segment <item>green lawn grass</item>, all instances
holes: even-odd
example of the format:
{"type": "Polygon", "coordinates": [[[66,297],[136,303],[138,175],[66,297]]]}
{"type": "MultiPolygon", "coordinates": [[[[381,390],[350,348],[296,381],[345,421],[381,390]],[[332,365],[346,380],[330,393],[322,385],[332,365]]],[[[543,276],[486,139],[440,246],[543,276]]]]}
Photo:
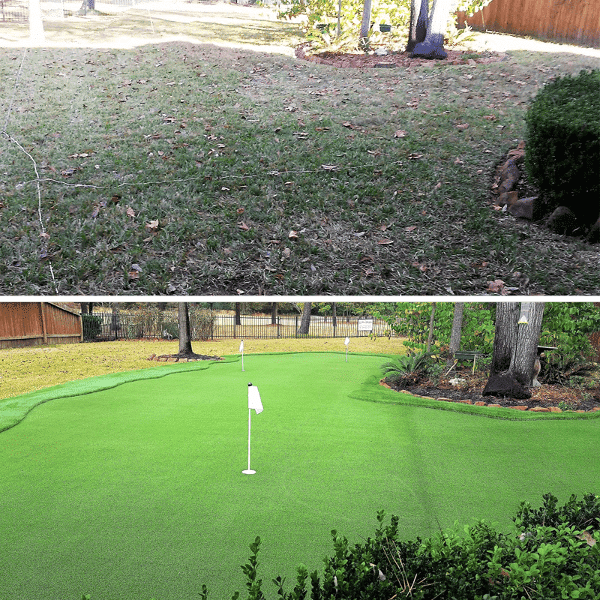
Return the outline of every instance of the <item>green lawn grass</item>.
{"type": "Polygon", "coordinates": [[[227,598],[244,584],[240,566],[249,555],[248,545],[257,534],[262,537],[261,570],[267,592],[274,591],[269,580],[280,573],[291,578],[300,561],[315,570],[329,549],[332,527],[356,541],[373,533],[379,508],[399,516],[403,537],[428,536],[440,527],[484,517],[507,529],[520,500],[536,503],[550,490],[562,500],[593,489],[600,475],[599,463],[591,460],[600,431],[600,419],[507,420],[482,418],[485,410],[469,406],[470,414],[410,405],[413,400],[376,385],[385,356],[353,354],[346,363],[343,352],[248,355],[243,373],[238,359],[221,363],[173,365],[180,373],[148,379],[149,371],[128,373],[130,381],[107,389],[105,377],[88,380],[87,394],[54,399],[35,408],[20,424],[0,434],[0,469],[3,473],[0,534],[3,580],[0,598],[74,599],[86,592],[95,600],[171,600],[195,597],[204,582],[211,588],[212,598],[227,598]],[[258,474],[245,477],[247,441],[247,382],[259,386],[265,410],[252,418],[252,465],[258,474]]]}

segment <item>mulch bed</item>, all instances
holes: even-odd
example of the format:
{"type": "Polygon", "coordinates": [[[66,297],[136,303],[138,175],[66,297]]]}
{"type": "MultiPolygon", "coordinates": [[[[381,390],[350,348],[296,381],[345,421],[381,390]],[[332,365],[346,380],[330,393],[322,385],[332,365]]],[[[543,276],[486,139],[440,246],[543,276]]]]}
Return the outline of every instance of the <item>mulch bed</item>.
{"type": "Polygon", "coordinates": [[[443,378],[437,383],[427,379],[416,381],[408,379],[392,384],[381,382],[386,386],[399,392],[407,392],[414,395],[455,402],[463,402],[473,404],[480,402],[509,408],[524,407],[528,410],[554,407],[558,409],[551,412],[559,412],[559,404],[564,401],[572,410],[586,412],[595,410],[600,412],[600,391],[599,387],[584,391],[579,389],[556,385],[542,384],[541,387],[532,389],[532,397],[528,400],[519,400],[489,396],[481,396],[488,377],[463,371],[457,375],[451,375],[447,378],[443,378]],[[459,389],[448,382],[450,378],[459,377],[467,381],[464,387],[459,389]]]}
{"type": "Polygon", "coordinates": [[[197,354],[187,355],[171,354],[167,355],[159,355],[153,354],[147,359],[162,362],[192,362],[200,360],[223,360],[221,357],[217,356],[201,355],[197,354]]]}
{"type": "Polygon", "coordinates": [[[480,53],[467,50],[446,50],[449,58],[442,60],[435,60],[420,58],[411,58],[408,52],[390,52],[382,57],[375,54],[334,52],[324,52],[312,54],[308,52],[309,44],[304,44],[296,48],[295,53],[297,58],[321,64],[344,68],[406,68],[422,66],[449,65],[465,65],[486,64],[505,60],[507,55],[503,53],[486,51],[480,53]]]}

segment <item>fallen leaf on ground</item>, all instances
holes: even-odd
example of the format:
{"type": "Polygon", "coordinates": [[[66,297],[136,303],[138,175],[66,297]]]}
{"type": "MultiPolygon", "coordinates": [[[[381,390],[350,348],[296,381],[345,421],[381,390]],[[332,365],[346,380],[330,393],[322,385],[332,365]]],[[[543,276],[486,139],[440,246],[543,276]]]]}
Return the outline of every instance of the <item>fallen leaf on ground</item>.
{"type": "Polygon", "coordinates": [[[413,226],[415,225],[411,226],[405,227],[405,231],[410,232],[411,232],[417,229],[417,226],[413,226]]]}
{"type": "Polygon", "coordinates": [[[298,232],[294,230],[291,230],[289,233],[288,238],[291,240],[297,240],[298,238],[298,232]]]}
{"type": "Polygon", "coordinates": [[[136,215],[136,214],[133,208],[129,207],[128,207],[126,212],[128,216],[132,217],[133,219],[136,215]]]}
{"type": "Polygon", "coordinates": [[[155,231],[158,229],[159,225],[159,220],[152,220],[148,223],[146,223],[145,227],[150,230],[155,231]]]}
{"type": "Polygon", "coordinates": [[[501,280],[496,280],[488,282],[488,286],[487,291],[494,293],[499,293],[506,296],[505,282],[501,280]]]}
{"type": "Polygon", "coordinates": [[[393,240],[387,238],[383,238],[379,240],[378,239],[378,244],[381,245],[388,245],[393,244],[393,240]]]}
{"type": "Polygon", "coordinates": [[[394,133],[394,137],[397,138],[403,138],[407,136],[407,132],[404,130],[398,130],[394,133]]]}
{"type": "Polygon", "coordinates": [[[251,228],[244,222],[242,222],[238,224],[238,228],[245,231],[247,231],[251,228]]]}

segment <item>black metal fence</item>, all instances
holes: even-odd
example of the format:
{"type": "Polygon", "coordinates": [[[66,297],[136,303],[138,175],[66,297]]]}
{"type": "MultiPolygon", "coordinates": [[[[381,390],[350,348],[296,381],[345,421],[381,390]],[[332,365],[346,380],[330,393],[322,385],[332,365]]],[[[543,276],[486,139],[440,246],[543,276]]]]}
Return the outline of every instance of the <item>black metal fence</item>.
{"type": "MultiPolygon", "coordinates": [[[[232,338],[265,339],[312,337],[319,338],[376,336],[380,337],[393,335],[388,325],[384,320],[368,317],[346,316],[334,318],[330,316],[312,316],[308,334],[300,334],[301,315],[282,315],[275,318],[265,315],[241,315],[238,323],[235,314],[212,313],[208,311],[190,311],[190,318],[193,340],[202,340],[232,338]]],[[[103,341],[125,339],[174,339],[178,337],[178,325],[177,316],[171,313],[149,315],[145,314],[106,312],[83,316],[84,340],[103,341]]]]}
{"type": "Polygon", "coordinates": [[[28,0],[0,0],[0,22],[27,22],[29,18],[29,5],[28,0]]]}

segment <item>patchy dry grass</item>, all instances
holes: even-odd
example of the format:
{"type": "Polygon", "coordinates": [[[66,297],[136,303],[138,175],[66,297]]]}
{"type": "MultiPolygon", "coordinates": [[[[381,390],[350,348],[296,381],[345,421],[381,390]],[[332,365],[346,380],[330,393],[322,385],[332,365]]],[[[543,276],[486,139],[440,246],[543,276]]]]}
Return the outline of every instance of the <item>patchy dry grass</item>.
{"type": "Polygon", "coordinates": [[[105,48],[58,47],[72,44],[84,34],[67,19],[68,32],[48,29],[48,48],[8,48],[0,58],[1,128],[6,129],[0,145],[0,294],[251,294],[474,295],[487,293],[489,281],[501,279],[517,293],[597,294],[600,289],[598,247],[555,235],[491,210],[489,190],[496,163],[525,136],[524,117],[529,101],[543,84],[556,75],[600,66],[600,57],[546,44],[543,51],[511,50],[500,63],[453,65],[438,62],[404,69],[342,69],[299,61],[290,55],[294,28],[282,22],[248,27],[163,14],[134,11],[91,20],[87,34],[105,48]],[[287,55],[233,48],[253,41],[279,48],[288,40],[287,55]],[[131,37],[133,23],[140,47],[110,48],[131,37]],[[181,33],[187,41],[146,43],[181,33]],[[221,46],[189,41],[205,42],[207,28],[221,46]],[[41,177],[38,199],[33,160],[41,177]]]}
{"type": "MultiPolygon", "coordinates": [[[[147,359],[153,354],[160,355],[178,353],[178,341],[117,341],[111,342],[73,344],[0,350],[0,400],[63,383],[95,376],[155,367],[162,364],[147,359]]],[[[269,352],[345,352],[344,338],[323,339],[277,339],[271,340],[245,339],[244,355],[269,352]]],[[[405,352],[402,338],[376,338],[361,337],[351,339],[349,347],[350,353],[399,354],[405,352]]],[[[195,353],[213,356],[238,355],[240,339],[224,339],[204,342],[192,342],[195,353]]]]}

